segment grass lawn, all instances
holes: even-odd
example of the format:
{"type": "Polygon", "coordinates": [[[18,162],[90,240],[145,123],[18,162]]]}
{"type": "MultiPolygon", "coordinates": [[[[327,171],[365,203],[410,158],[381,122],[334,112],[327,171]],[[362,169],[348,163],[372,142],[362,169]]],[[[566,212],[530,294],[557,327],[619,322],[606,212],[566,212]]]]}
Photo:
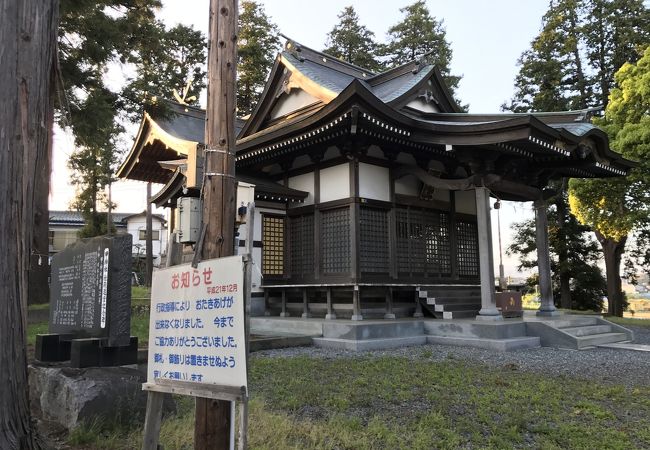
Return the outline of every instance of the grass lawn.
{"type": "MultiPolygon", "coordinates": [[[[508,365],[499,369],[452,359],[441,362],[426,360],[431,354],[431,348],[422,350],[421,358],[414,360],[398,357],[368,357],[331,359],[300,357],[296,358],[251,356],[250,382],[252,396],[249,423],[249,441],[251,449],[399,449],[464,448],[625,449],[650,447],[650,400],[645,389],[559,377],[550,378],[542,374],[518,372],[508,365]]],[[[81,429],[72,434],[70,442],[75,449],[87,448],[140,449],[141,427],[102,429],[96,426],[81,429]]],[[[164,419],[161,435],[164,449],[191,449],[193,437],[193,411],[191,399],[183,398],[177,415],[164,419]]]]}
{"type": "Polygon", "coordinates": [[[646,319],[623,318],[612,316],[605,316],[604,318],[612,322],[622,326],[633,326],[646,328],[650,328],[650,320],[646,319]]]}

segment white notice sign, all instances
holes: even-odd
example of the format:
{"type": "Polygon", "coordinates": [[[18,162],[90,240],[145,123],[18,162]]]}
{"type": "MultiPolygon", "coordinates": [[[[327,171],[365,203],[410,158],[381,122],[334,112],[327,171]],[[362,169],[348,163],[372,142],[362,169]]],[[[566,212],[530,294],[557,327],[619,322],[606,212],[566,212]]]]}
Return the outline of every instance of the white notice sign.
{"type": "Polygon", "coordinates": [[[180,265],[158,270],[153,273],[149,335],[148,374],[147,383],[155,384],[157,379],[173,380],[238,387],[247,386],[244,307],[243,264],[241,255],[205,261],[199,264],[197,268],[192,268],[190,264],[180,265]]]}

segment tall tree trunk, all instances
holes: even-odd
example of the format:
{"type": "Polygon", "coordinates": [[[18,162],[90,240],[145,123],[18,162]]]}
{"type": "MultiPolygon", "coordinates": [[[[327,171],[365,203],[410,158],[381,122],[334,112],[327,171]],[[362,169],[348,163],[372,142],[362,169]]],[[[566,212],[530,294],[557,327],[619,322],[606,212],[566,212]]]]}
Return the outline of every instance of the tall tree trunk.
{"type": "Polygon", "coordinates": [[[33,240],[34,213],[37,201],[35,194],[41,191],[34,186],[43,183],[48,184],[49,176],[44,181],[39,169],[47,159],[49,138],[48,124],[52,109],[51,98],[52,76],[54,64],[59,0],[0,0],[0,97],[4,103],[0,111],[0,229],[3,233],[0,247],[0,448],[10,450],[38,448],[32,424],[29,406],[26,343],[26,310],[28,290],[28,271],[33,240]]]}
{"type": "Polygon", "coordinates": [[[596,235],[598,240],[602,246],[605,260],[607,284],[608,302],[608,314],[615,316],[623,317],[624,303],[620,273],[621,258],[625,248],[627,236],[618,242],[610,238],[606,238],[596,230],[596,235]]]}

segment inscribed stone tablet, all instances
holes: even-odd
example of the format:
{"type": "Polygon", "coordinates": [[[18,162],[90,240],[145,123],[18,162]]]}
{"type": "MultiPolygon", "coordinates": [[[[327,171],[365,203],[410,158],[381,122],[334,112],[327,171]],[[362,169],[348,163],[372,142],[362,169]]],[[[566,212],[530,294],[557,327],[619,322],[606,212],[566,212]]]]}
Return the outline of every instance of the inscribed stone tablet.
{"type": "Polygon", "coordinates": [[[50,301],[50,315],[49,328],[51,333],[73,334],[76,338],[91,337],[108,338],[108,346],[123,346],[129,344],[130,326],[132,236],[128,234],[112,235],[79,240],[53,256],[51,266],[50,301]]]}

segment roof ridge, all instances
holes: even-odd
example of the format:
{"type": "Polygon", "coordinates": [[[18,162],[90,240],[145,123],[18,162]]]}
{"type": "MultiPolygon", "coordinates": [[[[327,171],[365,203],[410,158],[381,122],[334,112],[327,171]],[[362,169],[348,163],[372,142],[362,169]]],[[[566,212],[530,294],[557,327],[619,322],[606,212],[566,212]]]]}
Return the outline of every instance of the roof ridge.
{"type": "Polygon", "coordinates": [[[279,34],[287,40],[284,47],[283,52],[295,57],[300,60],[308,59],[312,62],[338,71],[337,65],[348,70],[338,70],[356,78],[364,77],[364,73],[367,74],[367,79],[376,75],[373,71],[348,62],[326,53],[315,50],[296,41],[282,34],[279,34]]]}

